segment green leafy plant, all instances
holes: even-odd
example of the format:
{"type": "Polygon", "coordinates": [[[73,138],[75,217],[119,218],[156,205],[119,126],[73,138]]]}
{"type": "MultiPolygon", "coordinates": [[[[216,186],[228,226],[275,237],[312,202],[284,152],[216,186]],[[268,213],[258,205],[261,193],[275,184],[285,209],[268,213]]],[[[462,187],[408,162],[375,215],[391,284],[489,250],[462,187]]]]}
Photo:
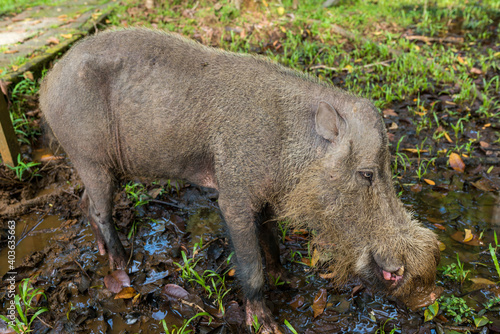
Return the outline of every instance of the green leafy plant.
{"type": "Polygon", "coordinates": [[[496,233],[496,231],[494,231],[494,236],[495,246],[493,246],[490,242],[489,247],[490,254],[494,263],[498,275],[500,278],[500,267],[496,253],[496,252],[498,248],[498,241],[496,233]]]}
{"type": "MultiPolygon", "coordinates": [[[[388,318],[381,326],[381,327],[376,330],[375,334],[386,334],[385,327],[390,320],[393,320],[393,318],[388,318]]],[[[400,329],[394,326],[393,329],[387,334],[393,334],[400,329]]]]}
{"type": "Polygon", "coordinates": [[[188,327],[192,321],[199,317],[207,316],[209,319],[209,324],[210,324],[213,318],[209,313],[205,312],[200,312],[195,315],[188,320],[184,319],[183,325],[180,327],[173,325],[171,331],[168,327],[166,323],[165,319],[161,320],[160,323],[163,327],[166,333],[167,334],[185,334],[190,333],[194,330],[188,328],[188,327]]]}
{"type": "Polygon", "coordinates": [[[452,317],[454,322],[458,324],[465,322],[472,322],[472,318],[474,314],[474,310],[467,305],[466,301],[462,298],[452,295],[448,297],[443,296],[439,298],[439,302],[440,306],[443,311],[448,317],[452,317]]]}
{"type": "Polygon", "coordinates": [[[32,162],[25,163],[22,159],[20,153],[17,158],[17,165],[16,167],[6,166],[8,167],[15,172],[16,176],[20,181],[24,181],[24,175],[25,173],[29,173],[29,177],[28,181],[29,181],[36,176],[40,176],[41,175],[36,173],[39,171],[39,168],[35,168],[35,167],[40,165],[40,163],[32,162]]]}
{"type": "Polygon", "coordinates": [[[258,333],[260,329],[261,325],[259,322],[257,315],[253,315],[252,328],[253,326],[254,333],[258,333]]]}
{"type": "Polygon", "coordinates": [[[470,270],[464,270],[464,264],[460,262],[458,253],[457,255],[457,263],[452,263],[449,265],[445,266],[441,269],[443,272],[443,276],[447,277],[453,280],[458,281],[462,284],[465,280],[470,272],[470,270]]]}
{"type": "Polygon", "coordinates": [[[139,207],[148,203],[151,198],[150,197],[146,190],[146,188],[143,184],[139,183],[130,182],[125,185],[125,191],[127,195],[127,199],[128,198],[133,202],[134,206],[135,207],[139,207]]]}
{"type": "Polygon", "coordinates": [[[292,333],[293,334],[298,334],[298,333],[295,329],[288,321],[288,319],[287,321],[285,318],[284,323],[287,327],[292,333]]]}
{"type": "Polygon", "coordinates": [[[49,310],[44,307],[38,307],[31,304],[34,298],[40,295],[48,299],[41,289],[35,289],[29,285],[30,278],[27,278],[22,280],[19,286],[19,294],[14,295],[14,302],[17,312],[17,316],[13,321],[0,314],[0,318],[6,322],[9,328],[13,329],[17,333],[26,333],[31,332],[31,325],[36,318],[41,314],[49,310]]]}

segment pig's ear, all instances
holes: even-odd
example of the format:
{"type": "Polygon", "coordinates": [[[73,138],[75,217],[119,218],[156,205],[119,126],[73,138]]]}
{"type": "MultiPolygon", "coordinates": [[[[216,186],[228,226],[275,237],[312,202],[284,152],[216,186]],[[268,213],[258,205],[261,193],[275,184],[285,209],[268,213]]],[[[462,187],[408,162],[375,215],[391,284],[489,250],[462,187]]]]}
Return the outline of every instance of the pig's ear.
{"type": "Polygon", "coordinates": [[[346,122],[340,115],[334,107],[327,102],[321,101],[318,106],[317,111],[315,117],[315,129],[318,134],[327,140],[333,142],[338,135],[346,128],[346,122]]]}

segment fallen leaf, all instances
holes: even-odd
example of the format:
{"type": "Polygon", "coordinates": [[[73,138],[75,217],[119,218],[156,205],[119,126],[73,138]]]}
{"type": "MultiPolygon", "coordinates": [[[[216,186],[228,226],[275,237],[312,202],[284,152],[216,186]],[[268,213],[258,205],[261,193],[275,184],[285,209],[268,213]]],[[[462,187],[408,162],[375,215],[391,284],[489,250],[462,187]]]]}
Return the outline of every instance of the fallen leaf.
{"type": "Polygon", "coordinates": [[[422,191],[422,185],[419,183],[412,185],[410,189],[410,190],[415,193],[417,193],[421,191],[422,191]]]}
{"type": "Polygon", "coordinates": [[[479,142],[481,148],[485,148],[485,149],[490,147],[490,144],[486,142],[482,141],[479,142]]]}
{"type": "Polygon", "coordinates": [[[483,74],[483,73],[480,69],[476,68],[472,67],[474,68],[471,68],[471,73],[479,75],[483,74]]]}
{"type": "Polygon", "coordinates": [[[383,115],[386,116],[398,116],[398,114],[393,110],[395,109],[387,109],[383,110],[383,115]]]}
{"type": "Polygon", "coordinates": [[[451,153],[449,157],[449,162],[451,167],[455,170],[459,172],[464,172],[465,168],[465,164],[462,159],[459,155],[455,153],[451,153]]]}
{"type": "Polygon", "coordinates": [[[20,51],[18,50],[7,50],[2,53],[7,54],[12,54],[17,53],[20,51]]]}
{"type": "Polygon", "coordinates": [[[398,129],[398,125],[394,122],[392,122],[392,123],[388,129],[389,130],[394,130],[398,129]]]}
{"type": "Polygon", "coordinates": [[[61,34],[61,38],[62,37],[66,39],[68,39],[72,38],[73,35],[71,34],[61,34]]]}
{"type": "Polygon", "coordinates": [[[136,290],[132,287],[124,287],[115,297],[114,299],[129,299],[134,298],[137,294],[136,290]]]}
{"type": "Polygon", "coordinates": [[[32,72],[30,71],[26,71],[23,75],[25,79],[27,79],[31,81],[34,81],[34,76],[32,72]]]}
{"type": "Polygon", "coordinates": [[[322,314],[326,305],[327,296],[327,292],[325,288],[321,288],[318,292],[314,299],[312,307],[314,314],[314,318],[315,318],[322,314]]]}
{"type": "Polygon", "coordinates": [[[142,294],[138,293],[133,297],[132,303],[135,305],[137,305],[139,301],[139,299],[141,295],[142,294]]]}
{"type": "Polygon", "coordinates": [[[450,236],[453,240],[454,240],[461,243],[472,246],[478,246],[483,245],[483,242],[474,234],[472,239],[470,241],[464,242],[465,237],[465,233],[461,231],[457,231],[450,236]]]}
{"type": "Polygon", "coordinates": [[[439,241],[438,240],[439,246],[439,248],[441,252],[445,250],[446,248],[446,246],[443,242],[439,241]]]}
{"type": "Polygon", "coordinates": [[[417,152],[424,153],[428,151],[426,150],[421,150],[414,148],[403,148],[403,150],[411,153],[419,153],[417,152]]]}
{"type": "Polygon", "coordinates": [[[228,276],[233,277],[235,274],[235,269],[231,269],[230,271],[229,269],[228,276]]]}
{"type": "Polygon", "coordinates": [[[485,191],[492,191],[496,190],[494,189],[490,186],[490,182],[487,179],[483,178],[475,182],[470,182],[474,187],[480,190],[485,191]]]}
{"type": "Polygon", "coordinates": [[[315,266],[319,260],[320,255],[317,249],[314,249],[310,264],[311,267],[315,266]]]}
{"type": "Polygon", "coordinates": [[[484,316],[480,316],[482,317],[475,317],[474,319],[474,323],[476,327],[481,327],[486,325],[490,322],[488,318],[484,316]]]}
{"type": "Polygon", "coordinates": [[[163,288],[163,293],[169,296],[180,299],[185,299],[189,296],[189,292],[188,292],[183,288],[178,285],[174,284],[168,284],[163,288]]]}
{"type": "Polygon", "coordinates": [[[65,158],[62,156],[56,156],[48,154],[47,154],[40,156],[40,161],[43,162],[59,160],[61,160],[65,158]]]}
{"type": "Polygon", "coordinates": [[[130,279],[127,273],[123,270],[116,270],[104,278],[104,283],[107,289],[114,293],[119,293],[122,289],[122,287],[130,287],[130,279]]]}
{"type": "Polygon", "coordinates": [[[444,136],[449,143],[453,143],[453,142],[447,132],[446,131],[442,134],[444,134],[444,136]]]}
{"type": "Polygon", "coordinates": [[[444,221],[444,220],[432,217],[428,217],[427,220],[432,223],[443,223],[444,221]]]}
{"type": "Polygon", "coordinates": [[[289,305],[295,309],[299,309],[303,304],[304,306],[305,300],[304,296],[300,295],[296,295],[289,304],[289,305]]]}
{"type": "Polygon", "coordinates": [[[46,40],[46,41],[49,45],[52,44],[56,45],[60,43],[59,39],[58,39],[55,37],[51,37],[46,40]]]}
{"type": "Polygon", "coordinates": [[[435,227],[441,230],[446,230],[446,229],[443,225],[436,223],[432,225],[436,226],[435,227]]]}
{"type": "Polygon", "coordinates": [[[432,180],[423,178],[425,179],[422,179],[428,184],[434,186],[435,184],[436,183],[432,180]]]}
{"type": "Polygon", "coordinates": [[[319,276],[324,279],[333,279],[331,278],[335,277],[336,273],[334,272],[330,272],[332,273],[325,273],[327,274],[320,273],[319,276]]]}
{"type": "Polygon", "coordinates": [[[12,65],[12,69],[15,73],[19,68],[20,67],[16,65],[12,65]]]}
{"type": "Polygon", "coordinates": [[[471,241],[473,237],[472,231],[469,229],[465,229],[465,235],[463,241],[465,243],[471,241]]]}
{"type": "Polygon", "coordinates": [[[283,6],[282,8],[281,6],[277,8],[277,12],[279,16],[283,16],[285,14],[285,10],[283,6]]]}
{"type": "Polygon", "coordinates": [[[483,278],[470,278],[469,280],[476,284],[481,285],[496,285],[496,283],[490,280],[483,278]]]}

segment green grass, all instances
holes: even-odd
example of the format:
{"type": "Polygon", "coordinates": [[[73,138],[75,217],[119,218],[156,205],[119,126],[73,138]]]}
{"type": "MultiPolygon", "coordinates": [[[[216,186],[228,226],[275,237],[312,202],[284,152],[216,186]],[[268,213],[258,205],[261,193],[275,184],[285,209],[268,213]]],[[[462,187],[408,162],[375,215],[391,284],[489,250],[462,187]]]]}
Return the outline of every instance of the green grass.
{"type": "Polygon", "coordinates": [[[65,0],[2,0],[0,3],[0,17],[4,15],[9,14],[18,13],[27,8],[42,5],[55,6],[63,2],[65,0]]]}
{"type": "Polygon", "coordinates": [[[33,300],[38,296],[42,296],[48,299],[41,289],[35,289],[29,285],[30,278],[27,278],[22,280],[18,287],[19,291],[19,294],[14,295],[14,304],[17,311],[17,316],[13,321],[0,314],[0,319],[1,319],[8,323],[8,327],[15,331],[17,333],[27,333],[32,331],[31,326],[34,320],[41,314],[49,310],[46,308],[33,305],[33,300]]]}

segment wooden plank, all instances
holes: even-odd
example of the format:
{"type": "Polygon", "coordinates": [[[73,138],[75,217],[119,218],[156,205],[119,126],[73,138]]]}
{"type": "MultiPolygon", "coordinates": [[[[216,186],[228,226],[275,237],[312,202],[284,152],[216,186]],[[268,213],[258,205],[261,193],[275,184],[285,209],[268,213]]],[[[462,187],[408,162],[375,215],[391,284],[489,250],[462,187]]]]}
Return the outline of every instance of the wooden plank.
{"type": "Polygon", "coordinates": [[[0,154],[2,159],[5,164],[14,167],[17,165],[17,158],[20,151],[19,147],[13,126],[10,119],[6,98],[0,90],[0,154]]]}

